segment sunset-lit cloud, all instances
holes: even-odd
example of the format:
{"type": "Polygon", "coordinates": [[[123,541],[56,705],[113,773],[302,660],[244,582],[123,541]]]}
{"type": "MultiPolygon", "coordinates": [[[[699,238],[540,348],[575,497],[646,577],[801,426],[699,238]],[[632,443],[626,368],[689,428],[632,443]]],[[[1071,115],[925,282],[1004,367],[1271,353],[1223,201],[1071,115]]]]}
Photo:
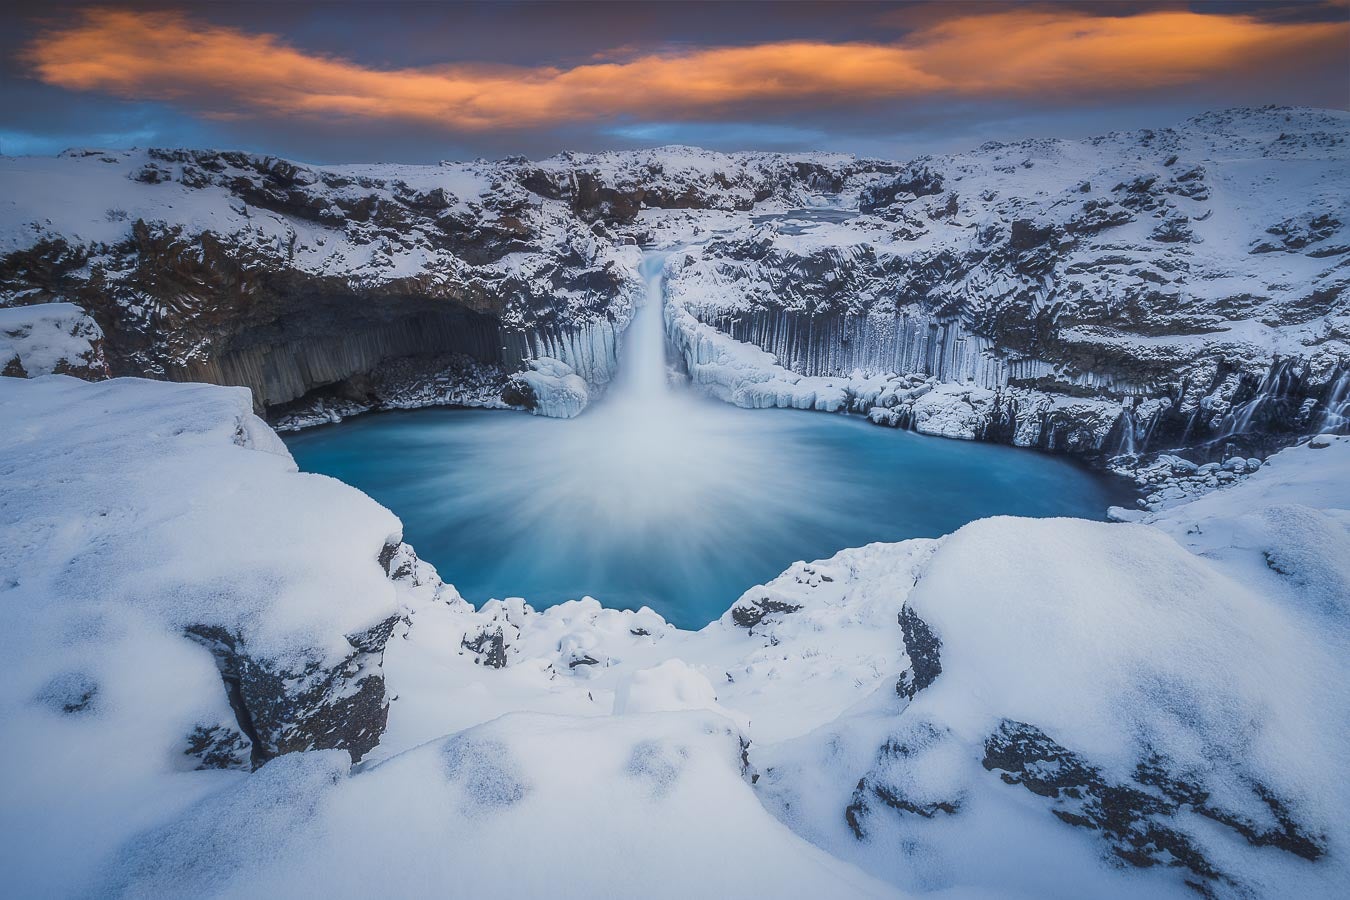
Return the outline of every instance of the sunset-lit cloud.
{"type": "Polygon", "coordinates": [[[716,118],[721,112],[753,104],[827,104],[946,95],[981,98],[1100,94],[1181,86],[1201,79],[1279,69],[1308,54],[1343,52],[1350,32],[1345,22],[1267,22],[1248,15],[1211,15],[1182,10],[1154,10],[1132,15],[1098,15],[1072,8],[1008,9],[930,22],[893,43],[778,41],[747,46],[686,48],[677,52],[602,53],[571,67],[531,67],[460,63],[385,70],[300,49],[277,36],[212,25],[180,14],[86,9],[73,24],[42,31],[21,51],[20,59],[32,76],[49,85],[137,100],[166,101],[217,119],[261,115],[408,121],[467,132],[625,117],[638,120],[716,118]]]}

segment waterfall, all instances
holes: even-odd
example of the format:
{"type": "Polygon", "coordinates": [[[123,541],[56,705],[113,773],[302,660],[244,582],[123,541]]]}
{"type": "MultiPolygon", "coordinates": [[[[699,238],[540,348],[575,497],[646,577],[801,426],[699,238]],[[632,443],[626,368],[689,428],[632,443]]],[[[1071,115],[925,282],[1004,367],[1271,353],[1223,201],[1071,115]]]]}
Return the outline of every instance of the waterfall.
{"type": "Polygon", "coordinates": [[[663,308],[663,276],[667,253],[649,253],[643,255],[640,271],[645,287],[643,303],[636,311],[623,339],[618,362],[618,369],[610,387],[607,404],[636,408],[646,404],[658,404],[670,399],[669,378],[663,308]]]}
{"type": "Polygon", "coordinates": [[[1296,381],[1287,360],[1277,360],[1266,373],[1249,399],[1231,409],[1214,427],[1221,430],[1210,441],[1215,442],[1249,433],[1258,415],[1266,410],[1269,405],[1289,397],[1291,387],[1296,381]]]}
{"type": "Polygon", "coordinates": [[[1341,370],[1328,387],[1325,403],[1325,413],[1319,430],[1324,433],[1345,430],[1350,427],[1350,365],[1341,370]]]}

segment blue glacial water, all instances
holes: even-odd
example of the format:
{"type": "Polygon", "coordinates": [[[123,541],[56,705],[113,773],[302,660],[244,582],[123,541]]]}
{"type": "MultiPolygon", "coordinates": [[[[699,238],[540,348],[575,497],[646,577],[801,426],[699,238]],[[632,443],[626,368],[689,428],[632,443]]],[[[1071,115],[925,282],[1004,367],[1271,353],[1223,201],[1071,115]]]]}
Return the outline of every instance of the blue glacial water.
{"type": "MultiPolygon", "coordinates": [[[[373,496],[403,519],[406,540],[471,602],[519,595],[538,608],[589,595],[617,609],[650,606],[681,628],[698,628],[719,617],[747,588],[772,578],[796,560],[812,560],[871,542],[942,536],[977,518],[1000,514],[1103,519],[1108,505],[1124,500],[1117,486],[1065,459],[1014,448],[933,438],[872,425],[859,417],[787,410],[742,410],[670,385],[659,303],[647,303],[628,332],[617,379],[603,399],[572,420],[547,419],[519,412],[441,409],[376,414],[287,436],[286,441],[302,470],[333,476],[373,496]]],[[[649,296],[660,297],[660,259],[648,263],[649,296]]]]}

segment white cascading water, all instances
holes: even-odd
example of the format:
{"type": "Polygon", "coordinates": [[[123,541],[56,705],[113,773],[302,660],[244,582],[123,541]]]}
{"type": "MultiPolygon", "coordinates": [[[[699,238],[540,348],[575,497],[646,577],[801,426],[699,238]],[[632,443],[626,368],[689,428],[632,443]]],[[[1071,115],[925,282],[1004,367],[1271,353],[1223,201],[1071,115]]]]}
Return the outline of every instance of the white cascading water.
{"type": "Polygon", "coordinates": [[[621,364],[610,387],[609,401],[616,404],[639,404],[660,403],[671,399],[668,364],[663,317],[663,272],[668,253],[646,253],[639,269],[645,286],[644,302],[636,311],[632,322],[624,335],[621,364]]]}
{"type": "Polygon", "coordinates": [[[1350,366],[1339,373],[1329,388],[1325,405],[1326,409],[1320,427],[1323,432],[1333,432],[1350,428],[1350,366]]]}
{"type": "MultiPolygon", "coordinates": [[[[803,420],[747,413],[671,385],[663,319],[662,276],[665,254],[645,254],[641,267],[647,294],[622,338],[618,371],[604,396],[572,420],[493,415],[480,422],[470,454],[448,464],[440,490],[464,505],[481,511],[481,521],[512,529],[514,551],[499,559],[505,585],[512,567],[550,567],[575,573],[575,583],[619,606],[642,602],[616,578],[615,559],[630,559],[635,566],[660,559],[661,571],[652,575],[673,587],[687,582],[693,591],[720,556],[772,551],[774,544],[807,527],[804,515],[818,528],[843,514],[829,502],[840,499],[841,491],[826,488],[824,479],[800,479],[797,474],[811,469],[810,449],[789,435],[803,420]]],[[[734,596],[707,599],[725,608],[734,596]]]]}
{"type": "Polygon", "coordinates": [[[568,493],[565,502],[587,505],[635,533],[660,533],[664,540],[689,543],[694,551],[727,519],[726,506],[739,506],[735,518],[755,517],[755,507],[774,495],[773,475],[756,462],[768,462],[793,452],[780,441],[776,448],[765,441],[773,430],[769,420],[749,418],[732,408],[671,385],[663,312],[663,270],[667,254],[647,253],[640,264],[647,295],[622,339],[618,371],[603,398],[580,416],[560,428],[551,449],[557,462],[531,502],[548,502],[549,494],[568,493]]]}

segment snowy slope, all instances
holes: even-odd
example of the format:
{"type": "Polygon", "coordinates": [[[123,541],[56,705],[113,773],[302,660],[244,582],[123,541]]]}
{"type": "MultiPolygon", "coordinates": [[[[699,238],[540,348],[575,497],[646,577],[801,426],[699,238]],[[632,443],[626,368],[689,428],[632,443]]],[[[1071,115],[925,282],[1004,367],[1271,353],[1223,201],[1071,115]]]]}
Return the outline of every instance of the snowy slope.
{"type": "Polygon", "coordinates": [[[959,896],[1191,896],[1187,882],[1218,896],[1337,896],[1347,882],[1344,768],[1350,763],[1345,648],[1350,522],[1350,438],[1330,438],[1283,451],[1245,480],[1135,525],[1002,518],[976,522],[947,538],[872,545],[790,568],[699,633],[676,630],[651,611],[613,611],[588,598],[536,612],[519,598],[471,608],[399,539],[398,520],[355,490],[298,472],[241,390],[119,379],[93,384],[51,376],[0,381],[5,433],[4,678],[0,714],[11,762],[0,770],[6,842],[0,860],[22,894],[245,895],[266,889],[348,896],[374,883],[405,897],[462,887],[479,895],[564,894],[867,896],[952,889],[959,896]]]}

